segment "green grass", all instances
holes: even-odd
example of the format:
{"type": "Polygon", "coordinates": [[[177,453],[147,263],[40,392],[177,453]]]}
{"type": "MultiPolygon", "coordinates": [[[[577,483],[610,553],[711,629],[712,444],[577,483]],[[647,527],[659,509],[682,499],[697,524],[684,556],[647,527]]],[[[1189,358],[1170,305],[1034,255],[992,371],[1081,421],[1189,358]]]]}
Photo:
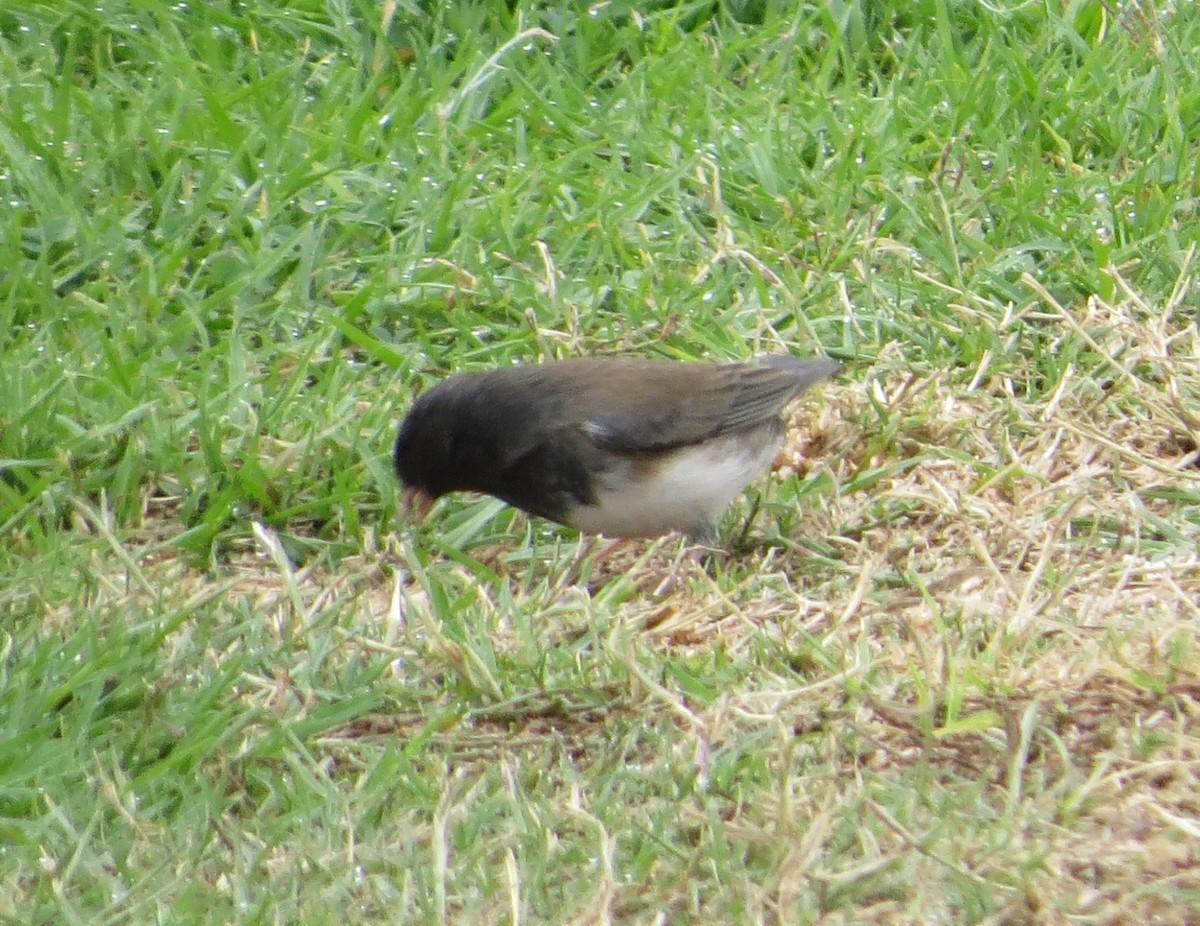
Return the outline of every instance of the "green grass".
{"type": "Polygon", "coordinates": [[[1200,236],[1200,18],[1192,3],[693,3],[192,3],[11,0],[0,14],[0,746],[0,921],[28,923],[1194,923],[1200,903],[1200,467],[1200,375],[1195,253],[1200,236]],[[582,353],[725,360],[783,348],[842,359],[849,371],[802,402],[782,469],[729,515],[728,556],[660,591],[682,550],[671,539],[598,558],[570,535],[478,498],[451,499],[419,533],[402,525],[388,452],[412,395],[451,371],[582,353]]]}

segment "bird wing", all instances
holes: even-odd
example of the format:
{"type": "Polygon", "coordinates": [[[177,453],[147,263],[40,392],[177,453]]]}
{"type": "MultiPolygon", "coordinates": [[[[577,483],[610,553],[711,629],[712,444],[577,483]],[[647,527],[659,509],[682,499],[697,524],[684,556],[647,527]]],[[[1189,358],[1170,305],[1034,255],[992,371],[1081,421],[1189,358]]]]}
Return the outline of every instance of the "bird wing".
{"type": "Polygon", "coordinates": [[[626,365],[616,376],[589,382],[575,407],[586,409],[586,417],[575,423],[598,448],[619,453],[647,453],[695,444],[706,439],[755,427],[777,418],[782,408],[807,386],[836,372],[839,365],[826,361],[804,361],[784,355],[749,364],[679,366],[652,363],[626,365]]]}

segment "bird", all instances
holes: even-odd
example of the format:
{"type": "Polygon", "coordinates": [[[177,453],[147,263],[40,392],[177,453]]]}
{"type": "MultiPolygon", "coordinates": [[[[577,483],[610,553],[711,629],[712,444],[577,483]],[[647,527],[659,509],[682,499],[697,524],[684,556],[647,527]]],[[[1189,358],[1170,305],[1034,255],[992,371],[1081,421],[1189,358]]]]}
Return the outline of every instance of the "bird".
{"type": "Polygon", "coordinates": [[[741,492],[769,470],[785,439],[782,410],[805,389],[842,371],[840,363],[772,353],[747,362],[713,363],[622,357],[586,357],[458,374],[441,381],[415,401],[400,427],[394,448],[394,466],[403,487],[403,509],[422,523],[436,499],[455,491],[487,493],[527,513],[587,533],[616,538],[652,538],[680,531],[697,544],[715,544],[719,518],[741,492]]]}

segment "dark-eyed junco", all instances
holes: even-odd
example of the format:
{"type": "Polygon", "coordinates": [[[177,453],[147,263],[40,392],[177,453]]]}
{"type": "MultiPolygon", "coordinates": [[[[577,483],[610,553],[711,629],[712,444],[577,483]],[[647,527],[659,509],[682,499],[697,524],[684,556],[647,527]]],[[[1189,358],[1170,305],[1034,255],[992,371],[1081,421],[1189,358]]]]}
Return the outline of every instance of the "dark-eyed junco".
{"type": "Polygon", "coordinates": [[[784,440],[783,408],[805,388],[840,371],[839,363],[772,354],[747,363],[711,364],[623,358],[586,358],[459,375],[441,382],[417,400],[400,429],[394,452],[395,467],[404,485],[405,508],[423,517],[436,498],[453,491],[471,490],[494,495],[512,506],[585,532],[618,537],[653,537],[679,530],[704,543],[714,541],[716,520],[740,492],[769,469],[784,440]]]}

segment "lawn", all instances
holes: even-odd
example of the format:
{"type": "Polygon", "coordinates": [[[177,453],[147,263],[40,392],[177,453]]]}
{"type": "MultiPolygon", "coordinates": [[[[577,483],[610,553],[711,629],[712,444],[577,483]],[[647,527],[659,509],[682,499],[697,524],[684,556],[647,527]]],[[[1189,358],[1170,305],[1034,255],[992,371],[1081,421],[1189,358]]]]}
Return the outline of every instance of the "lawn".
{"type": "Polygon", "coordinates": [[[9,0],[0,9],[0,915],[17,924],[497,923],[1200,924],[1200,81],[1200,9],[1184,1],[526,2],[319,0],[9,0]],[[678,537],[605,549],[477,496],[448,498],[420,528],[403,520],[389,450],[413,395],[451,372],[589,353],[726,361],[778,350],[833,357],[847,368],[790,409],[790,440],[772,476],[747,492],[722,525],[723,549],[698,569],[678,537]]]}

